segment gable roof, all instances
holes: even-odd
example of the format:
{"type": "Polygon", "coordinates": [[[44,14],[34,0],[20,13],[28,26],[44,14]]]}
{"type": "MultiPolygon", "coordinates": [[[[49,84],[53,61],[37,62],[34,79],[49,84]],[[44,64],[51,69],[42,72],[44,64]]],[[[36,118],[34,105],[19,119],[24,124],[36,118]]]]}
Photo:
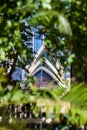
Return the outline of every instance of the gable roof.
{"type": "Polygon", "coordinates": [[[45,46],[44,44],[43,44],[35,56],[34,60],[33,61],[30,66],[27,66],[26,69],[28,70],[29,74],[29,76],[33,76],[32,75],[34,76],[38,71],[42,69],[43,70],[51,76],[54,80],[55,81],[59,84],[57,85],[64,87],[64,88],[67,87],[65,83],[65,80],[63,74],[61,74],[61,77],[58,71],[59,70],[63,71],[63,66],[62,68],[58,61],[56,62],[55,67],[45,56],[44,59],[44,63],[49,67],[47,68],[45,67],[41,64],[40,59],[41,55],[46,51],[45,46]]]}

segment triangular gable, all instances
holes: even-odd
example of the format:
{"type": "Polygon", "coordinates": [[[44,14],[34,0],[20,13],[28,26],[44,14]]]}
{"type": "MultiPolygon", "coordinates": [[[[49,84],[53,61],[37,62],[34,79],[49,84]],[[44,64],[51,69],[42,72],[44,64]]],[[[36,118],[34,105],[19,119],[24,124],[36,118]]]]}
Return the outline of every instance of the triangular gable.
{"type": "MultiPolygon", "coordinates": [[[[62,82],[62,78],[64,77],[60,77],[58,74],[58,72],[54,66],[45,58],[44,57],[44,61],[52,71],[56,76],[59,80],[60,78],[61,83],[62,82]]],[[[41,66],[41,62],[38,60],[39,61],[35,61],[32,66],[28,69],[29,73],[29,75],[33,75],[31,74],[39,67],[37,66],[41,66]]]]}
{"type": "Polygon", "coordinates": [[[65,89],[66,86],[61,82],[59,78],[58,78],[50,71],[45,67],[41,66],[39,68],[34,71],[33,72],[31,75],[34,76],[35,74],[41,70],[42,70],[49,74],[52,78],[53,80],[54,78],[54,80],[59,86],[63,86],[65,89]]]}
{"type": "Polygon", "coordinates": [[[45,56],[44,59],[45,64],[47,64],[47,65],[52,71],[51,73],[50,70],[44,67],[42,67],[40,60],[40,58],[45,51],[46,53],[45,45],[43,44],[35,56],[35,57],[31,65],[25,68],[28,70],[29,74],[29,76],[31,76],[35,74],[35,72],[40,71],[38,70],[42,69],[46,72],[53,78],[54,78],[54,80],[59,84],[57,85],[65,87],[67,85],[63,84],[65,83],[64,80],[65,80],[63,76],[63,73],[61,77],[58,72],[59,68],[60,70],[64,68],[62,67],[61,67],[58,61],[57,61],[55,65],[53,65],[45,56]]]}
{"type": "MultiPolygon", "coordinates": [[[[44,52],[46,51],[45,45],[43,44],[36,54],[34,59],[32,63],[30,64],[32,65],[26,66],[27,71],[29,68],[33,68],[34,67],[36,63],[44,52]]],[[[57,61],[55,65],[57,69],[62,68],[63,69],[63,67],[61,67],[61,66],[58,61],[57,61]]]]}

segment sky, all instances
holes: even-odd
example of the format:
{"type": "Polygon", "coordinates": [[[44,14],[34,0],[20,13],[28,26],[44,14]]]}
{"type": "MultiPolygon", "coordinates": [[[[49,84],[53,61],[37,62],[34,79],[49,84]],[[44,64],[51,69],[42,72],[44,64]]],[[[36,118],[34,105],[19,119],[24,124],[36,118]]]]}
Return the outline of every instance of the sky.
{"type": "Polygon", "coordinates": [[[34,42],[34,51],[37,52],[41,46],[42,45],[42,41],[39,39],[35,39],[34,42]]]}
{"type": "Polygon", "coordinates": [[[42,41],[43,38],[43,35],[40,35],[38,32],[38,30],[35,30],[34,35],[34,51],[37,52],[43,43],[43,39],[42,41]]]}
{"type": "MultiPolygon", "coordinates": [[[[25,76],[25,71],[22,69],[18,67],[17,67],[15,71],[12,75],[12,80],[23,80],[25,76]]],[[[34,38],[34,52],[37,52],[41,46],[43,42],[42,43],[41,36],[35,34],[36,36],[34,38]]]]}

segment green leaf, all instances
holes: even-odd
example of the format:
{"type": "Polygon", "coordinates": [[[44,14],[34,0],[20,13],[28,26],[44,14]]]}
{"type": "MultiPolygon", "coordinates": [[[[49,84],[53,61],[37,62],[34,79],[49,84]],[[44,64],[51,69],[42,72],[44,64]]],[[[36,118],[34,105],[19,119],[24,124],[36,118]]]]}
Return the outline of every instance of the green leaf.
{"type": "Polygon", "coordinates": [[[0,48],[0,60],[5,60],[5,55],[6,57],[4,50],[4,48],[0,48]]]}
{"type": "Polygon", "coordinates": [[[21,90],[15,90],[12,95],[11,100],[11,102],[17,103],[21,102],[24,95],[23,96],[23,91],[21,90]]]}
{"type": "Polygon", "coordinates": [[[51,3],[50,5],[51,0],[45,0],[42,2],[43,8],[49,9],[50,11],[51,7],[51,3]]]}
{"type": "Polygon", "coordinates": [[[71,36],[72,36],[72,33],[69,21],[61,14],[59,16],[59,29],[61,33],[67,34],[71,36]]]}

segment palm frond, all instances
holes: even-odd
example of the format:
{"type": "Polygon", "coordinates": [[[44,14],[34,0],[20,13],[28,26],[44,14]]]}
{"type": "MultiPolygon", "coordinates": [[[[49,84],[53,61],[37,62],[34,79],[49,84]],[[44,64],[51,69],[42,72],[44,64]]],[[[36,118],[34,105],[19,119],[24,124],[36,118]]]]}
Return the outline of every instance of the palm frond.
{"type": "Polygon", "coordinates": [[[87,109],[87,85],[83,83],[79,83],[81,84],[76,84],[73,86],[72,86],[70,91],[65,94],[65,95],[60,98],[65,101],[69,101],[71,104],[72,105],[73,105],[80,108],[87,109]]]}

